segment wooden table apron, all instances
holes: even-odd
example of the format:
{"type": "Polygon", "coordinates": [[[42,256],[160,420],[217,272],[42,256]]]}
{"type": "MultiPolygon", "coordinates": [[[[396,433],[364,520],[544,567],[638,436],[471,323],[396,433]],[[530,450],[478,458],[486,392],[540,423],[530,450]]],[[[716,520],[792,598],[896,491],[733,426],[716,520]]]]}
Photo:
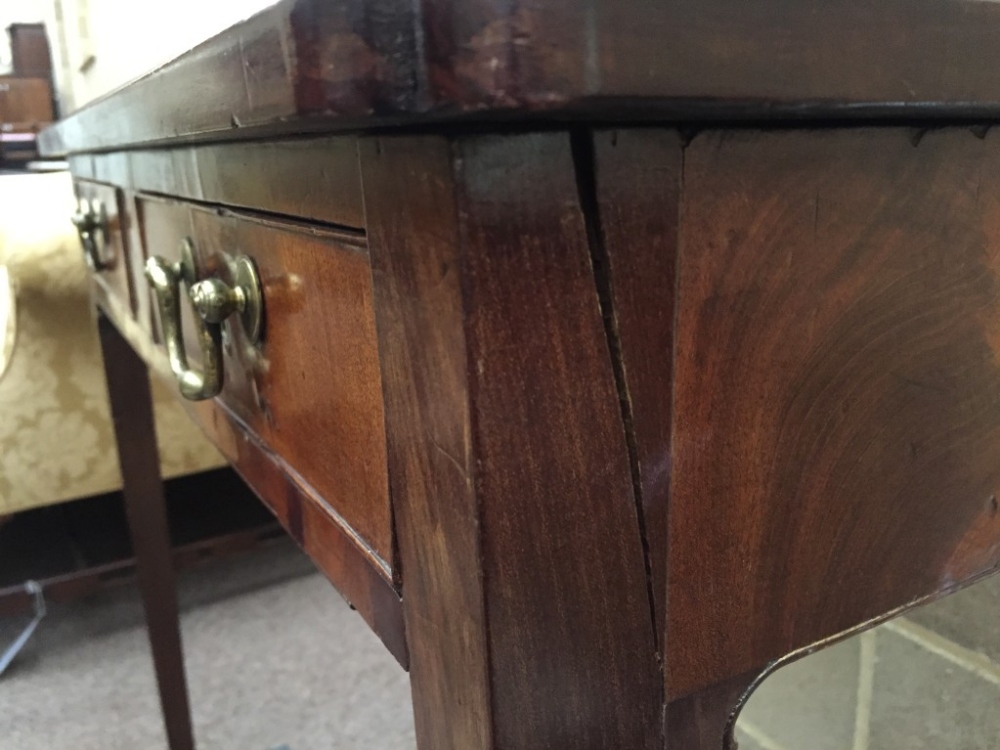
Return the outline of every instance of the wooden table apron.
{"type": "MultiPolygon", "coordinates": [[[[189,239],[197,276],[233,283],[236,256],[251,257],[260,273],[265,328],[258,344],[234,317],[222,324],[223,388],[217,397],[188,405],[199,424],[410,674],[419,750],[717,750],[731,746],[734,717],[759,680],[784,663],[994,572],[1000,558],[1000,138],[990,127],[1000,92],[987,61],[999,46],[1000,6],[954,0],[806,3],[796,10],[771,1],[734,11],[718,2],[550,4],[432,3],[384,14],[377,3],[286,0],[42,134],[48,153],[68,153],[79,196],[106,204],[105,266],[94,274],[95,300],[115,326],[105,329],[109,384],[121,440],[150,425],[125,342],[156,372],[164,371],[164,327],[142,270],[151,255],[176,262],[189,239]],[[877,45],[858,37],[859,22],[889,35],[877,45]]],[[[139,560],[140,580],[162,589],[170,580],[156,508],[134,505],[159,479],[142,475],[156,445],[148,440],[121,452],[137,534],[154,544],[139,560]]],[[[191,743],[172,599],[158,609],[149,589],[164,704],[175,750],[191,743]]],[[[194,313],[184,305],[183,338],[195,366],[204,366],[194,313]]]]}

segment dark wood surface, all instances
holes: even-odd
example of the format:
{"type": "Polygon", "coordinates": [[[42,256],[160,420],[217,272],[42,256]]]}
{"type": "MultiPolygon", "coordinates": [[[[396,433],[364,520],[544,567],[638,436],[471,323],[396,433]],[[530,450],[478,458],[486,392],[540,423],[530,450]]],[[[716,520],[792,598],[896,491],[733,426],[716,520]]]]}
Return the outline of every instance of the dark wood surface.
{"type": "Polygon", "coordinates": [[[405,589],[404,605],[409,641],[418,744],[434,748],[488,748],[493,746],[486,613],[480,566],[482,554],[471,440],[467,366],[459,273],[460,255],[450,144],[442,138],[366,141],[361,145],[370,232],[370,248],[387,429],[388,468],[405,589]]]}
{"type": "Polygon", "coordinates": [[[155,365],[161,357],[147,345],[158,327],[137,267],[152,252],[176,258],[183,236],[195,239],[200,274],[227,277],[232,254],[251,254],[265,282],[265,338],[255,351],[236,325],[228,325],[225,390],[190,411],[287,528],[411,672],[420,750],[524,750],[534,748],[721,750],[746,693],[775,665],[993,572],[1000,563],[1000,399],[1000,251],[1000,148],[984,125],[929,131],[886,123],[889,116],[915,125],[1000,113],[1000,4],[967,0],[763,0],[759,3],[532,0],[385,4],[376,0],[286,0],[46,132],[48,153],[74,152],[71,166],[84,188],[115,191],[129,274],[98,284],[96,298],[155,365]],[[844,128],[852,117],[878,118],[879,127],[844,128]],[[357,135],[283,138],[350,129],[357,135]]]}
{"type": "Polygon", "coordinates": [[[123,493],[136,561],[137,574],[143,603],[168,742],[170,750],[195,750],[183,661],[176,586],[163,486],[160,473],[149,381],[145,364],[112,324],[105,318],[100,319],[100,336],[122,478],[123,493]]]}
{"type": "Polygon", "coordinates": [[[113,95],[96,102],[44,134],[40,146],[49,155],[160,142],[180,137],[224,139],[252,135],[432,122],[456,118],[499,121],[525,117],[678,118],[893,115],[910,117],[993,116],[1000,110],[1000,86],[992,72],[1000,66],[1000,8],[995,3],[966,0],[770,0],[735,5],[727,0],[677,0],[665,4],[638,0],[427,0],[387,5],[379,0],[284,0],[113,95]]]}
{"type": "Polygon", "coordinates": [[[583,132],[582,139],[593,139],[593,153],[583,166],[593,172],[596,203],[589,209],[599,254],[595,262],[599,283],[604,288],[614,347],[637,494],[641,501],[657,638],[664,640],[667,603],[667,536],[672,454],[671,431],[675,271],[682,168],[682,144],[676,131],[658,130],[583,132]]]}
{"type": "Polygon", "coordinates": [[[389,470],[400,546],[418,740],[426,748],[655,748],[662,744],[662,687],[625,432],[568,135],[558,134],[460,140],[379,138],[361,144],[389,441],[389,470]]]}
{"type": "Polygon", "coordinates": [[[1000,195],[1000,140],[961,128],[915,136],[905,129],[810,132],[721,132],[700,134],[685,151],[680,237],[673,427],[673,478],[669,534],[668,681],[670,698],[683,696],[920,600],[946,591],[1000,564],[999,466],[995,447],[1000,443],[1000,368],[998,362],[1000,195]]]}
{"type": "MultiPolygon", "coordinates": [[[[265,309],[265,332],[260,345],[250,344],[236,318],[226,323],[229,334],[224,351],[224,387],[219,399],[339,517],[367,556],[391,578],[393,557],[392,532],[385,464],[385,432],[368,259],[363,236],[301,227],[290,223],[217,211],[172,201],[143,198],[141,208],[146,254],[178,258],[183,236],[193,240],[201,277],[216,276],[232,284],[230,262],[242,254],[254,260],[260,277],[265,309]]],[[[187,351],[198,352],[193,316],[185,313],[187,351]]]]}
{"type": "Polygon", "coordinates": [[[735,723],[740,702],[757,676],[756,671],[746,675],[739,675],[701,691],[669,702],[665,709],[665,737],[664,750],[739,750],[734,735],[735,723]]]}
{"type": "Polygon", "coordinates": [[[75,176],[134,190],[234,208],[249,209],[350,228],[363,229],[364,221],[356,137],[290,139],[258,143],[225,143],[167,149],[147,149],[134,151],[75,155],[68,160],[75,176]]]}

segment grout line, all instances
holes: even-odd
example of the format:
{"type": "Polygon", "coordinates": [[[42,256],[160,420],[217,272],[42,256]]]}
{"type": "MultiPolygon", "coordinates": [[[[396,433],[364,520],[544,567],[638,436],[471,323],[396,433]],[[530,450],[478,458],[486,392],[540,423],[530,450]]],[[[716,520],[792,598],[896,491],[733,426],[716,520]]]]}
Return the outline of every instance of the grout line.
{"type": "Polygon", "coordinates": [[[883,625],[886,629],[922,647],[926,650],[962,668],[995,685],[1000,686],[1000,667],[983,654],[959,645],[936,633],[913,622],[901,619],[883,625]]]}
{"type": "Polygon", "coordinates": [[[871,708],[873,695],[876,646],[876,630],[869,630],[862,633],[859,638],[859,679],[858,683],[853,750],[868,750],[870,736],[871,708]]]}
{"type": "Polygon", "coordinates": [[[763,750],[785,750],[780,744],[771,738],[758,727],[746,721],[739,721],[739,729],[758,745],[763,750]]]}

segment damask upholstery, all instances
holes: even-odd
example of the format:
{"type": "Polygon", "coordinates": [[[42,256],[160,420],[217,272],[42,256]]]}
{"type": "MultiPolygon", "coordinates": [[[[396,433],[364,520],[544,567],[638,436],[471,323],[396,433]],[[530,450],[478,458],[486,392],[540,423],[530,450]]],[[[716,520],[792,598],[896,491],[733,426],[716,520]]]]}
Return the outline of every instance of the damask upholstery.
{"type": "MultiPolygon", "coordinates": [[[[68,219],[75,207],[69,174],[0,175],[0,266],[5,267],[13,284],[13,315],[0,313],[0,321],[13,317],[13,346],[7,361],[0,364],[0,515],[30,508],[113,491],[121,486],[93,308],[90,302],[87,272],[76,234],[68,219]]],[[[170,391],[170,385],[153,378],[156,426],[164,477],[188,474],[224,465],[224,460],[188,418],[170,391]]],[[[0,330],[0,345],[10,337],[0,330]]]]}

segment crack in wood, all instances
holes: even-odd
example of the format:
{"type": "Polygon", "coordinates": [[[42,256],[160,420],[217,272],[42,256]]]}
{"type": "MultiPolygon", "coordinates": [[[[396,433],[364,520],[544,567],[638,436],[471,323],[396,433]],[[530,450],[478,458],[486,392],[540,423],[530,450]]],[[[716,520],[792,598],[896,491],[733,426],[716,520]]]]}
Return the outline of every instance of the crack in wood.
{"type": "Polygon", "coordinates": [[[642,548],[645,577],[653,640],[657,653],[661,653],[661,637],[658,631],[651,556],[645,515],[637,444],[633,422],[633,408],[627,382],[617,319],[613,302],[611,273],[606,249],[604,244],[597,196],[595,158],[591,132],[586,129],[571,130],[571,147],[580,206],[584,217],[593,273],[621,411],[622,424],[629,461],[637,523],[642,548]]]}

